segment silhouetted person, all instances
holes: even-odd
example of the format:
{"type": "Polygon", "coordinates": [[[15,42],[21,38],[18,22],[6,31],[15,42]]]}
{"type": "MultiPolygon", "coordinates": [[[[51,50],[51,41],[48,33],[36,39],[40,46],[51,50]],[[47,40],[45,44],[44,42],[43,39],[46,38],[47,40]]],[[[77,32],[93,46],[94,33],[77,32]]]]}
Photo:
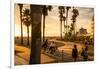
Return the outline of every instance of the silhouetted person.
{"type": "Polygon", "coordinates": [[[72,57],[74,61],[77,61],[78,55],[77,45],[74,45],[74,48],[72,50],[72,57]]]}
{"type": "Polygon", "coordinates": [[[54,42],[55,41],[51,42],[49,50],[51,54],[54,54],[55,52],[56,46],[54,42]]]}
{"type": "Polygon", "coordinates": [[[85,45],[87,48],[88,49],[89,44],[88,40],[85,40],[85,45]]]}
{"type": "Polygon", "coordinates": [[[88,47],[86,45],[85,49],[82,50],[81,56],[83,56],[83,60],[86,61],[88,60],[88,47]]]}
{"type": "Polygon", "coordinates": [[[84,48],[82,46],[81,55],[82,57],[84,54],[84,48]]]}
{"type": "Polygon", "coordinates": [[[42,47],[44,50],[45,52],[48,47],[48,40],[47,40],[43,43],[42,47]]]}

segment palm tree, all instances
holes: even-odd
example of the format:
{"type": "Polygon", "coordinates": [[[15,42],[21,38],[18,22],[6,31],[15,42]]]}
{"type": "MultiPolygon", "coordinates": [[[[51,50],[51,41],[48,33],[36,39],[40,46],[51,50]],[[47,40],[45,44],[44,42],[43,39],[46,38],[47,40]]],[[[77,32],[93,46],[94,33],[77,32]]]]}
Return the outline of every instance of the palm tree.
{"type": "Polygon", "coordinates": [[[27,37],[28,35],[27,41],[27,45],[29,45],[29,27],[31,23],[30,13],[29,9],[25,9],[23,13],[23,22],[24,24],[27,28],[27,37]]]}
{"type": "Polygon", "coordinates": [[[60,19],[60,36],[62,40],[62,27],[63,15],[65,12],[65,10],[63,6],[60,6],[58,7],[60,16],[59,15],[60,19]]]}
{"type": "Polygon", "coordinates": [[[49,13],[47,12],[52,10],[52,6],[48,6],[44,5],[42,8],[43,20],[43,42],[45,39],[45,19],[48,14],[49,13]]]}
{"type": "Polygon", "coordinates": [[[66,28],[65,26],[66,30],[66,36],[68,32],[68,25],[67,27],[68,21],[68,13],[69,9],[70,9],[72,8],[68,6],[67,8],[66,6],[66,28]]]}
{"type": "Polygon", "coordinates": [[[64,34],[65,32],[65,20],[66,20],[64,15],[62,19],[64,22],[64,34]]]}
{"type": "Polygon", "coordinates": [[[20,15],[21,27],[21,44],[23,44],[23,31],[22,20],[22,12],[23,4],[18,4],[20,11],[20,15]]]}
{"type": "Polygon", "coordinates": [[[74,25],[75,24],[71,23],[70,30],[69,29],[70,40],[73,40],[73,36],[72,36],[74,29],[74,25]]]}
{"type": "Polygon", "coordinates": [[[68,32],[70,27],[69,25],[68,25],[67,24],[68,32]]]}
{"type": "Polygon", "coordinates": [[[32,5],[30,6],[31,12],[31,25],[32,23],[31,27],[32,25],[31,30],[31,46],[30,59],[29,64],[40,64],[41,59],[40,61],[41,57],[41,26],[42,12],[42,6],[38,5],[32,5]]]}
{"type": "Polygon", "coordinates": [[[70,27],[71,26],[67,25],[67,31],[68,31],[67,35],[67,39],[68,41],[70,36],[71,36],[69,32],[70,32],[70,27]]]}
{"type": "Polygon", "coordinates": [[[75,39],[75,34],[76,30],[75,32],[76,28],[75,30],[76,22],[76,18],[79,14],[79,11],[75,8],[73,8],[72,13],[73,13],[72,17],[71,21],[72,20],[74,28],[74,41],[75,39]]]}

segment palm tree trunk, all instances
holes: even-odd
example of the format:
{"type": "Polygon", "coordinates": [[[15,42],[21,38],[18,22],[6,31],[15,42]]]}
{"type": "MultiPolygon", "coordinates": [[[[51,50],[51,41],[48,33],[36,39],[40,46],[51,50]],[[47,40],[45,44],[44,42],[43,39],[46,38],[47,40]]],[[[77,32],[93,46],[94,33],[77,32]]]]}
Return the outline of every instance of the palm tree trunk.
{"type": "Polygon", "coordinates": [[[31,48],[30,59],[29,64],[40,64],[41,59],[40,61],[41,57],[41,23],[42,13],[41,6],[39,5],[31,5],[30,9],[31,7],[31,17],[32,23],[31,36],[31,48]]]}
{"type": "Polygon", "coordinates": [[[27,37],[28,35],[27,40],[27,45],[29,45],[29,25],[27,28],[27,37]]]}
{"type": "Polygon", "coordinates": [[[20,8],[20,14],[21,26],[21,44],[23,44],[23,31],[22,20],[22,8],[20,8]]]}
{"type": "Polygon", "coordinates": [[[68,25],[68,11],[67,9],[66,18],[66,36],[68,32],[67,23],[68,25]]]}
{"type": "Polygon", "coordinates": [[[43,15],[43,43],[45,39],[45,15],[43,15]]]}
{"type": "Polygon", "coordinates": [[[65,25],[66,25],[64,20],[64,34],[66,34],[66,30],[65,25]]]}
{"type": "Polygon", "coordinates": [[[66,33],[66,30],[65,25],[66,25],[64,20],[64,33],[66,33]]]}
{"type": "Polygon", "coordinates": [[[75,36],[76,38],[75,33],[76,29],[75,28],[75,22],[73,23],[74,25],[74,42],[75,40],[75,36]]]}
{"type": "Polygon", "coordinates": [[[60,28],[60,36],[62,40],[62,21],[61,19],[60,28]]]}

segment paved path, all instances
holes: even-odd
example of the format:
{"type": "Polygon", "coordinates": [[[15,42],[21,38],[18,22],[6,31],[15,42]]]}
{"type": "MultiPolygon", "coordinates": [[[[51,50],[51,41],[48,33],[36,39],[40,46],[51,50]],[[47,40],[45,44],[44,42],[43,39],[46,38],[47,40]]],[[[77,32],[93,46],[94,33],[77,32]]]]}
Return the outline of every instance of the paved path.
{"type": "MultiPolygon", "coordinates": [[[[30,53],[30,49],[23,46],[15,46],[16,53],[15,54],[15,65],[24,65],[29,64],[29,59],[30,53]]],[[[44,54],[41,54],[41,63],[44,63],[42,64],[47,63],[53,62],[57,61],[53,58],[44,54]]]]}
{"type": "MultiPolygon", "coordinates": [[[[82,51],[81,50],[82,46],[84,46],[84,45],[77,43],[72,42],[68,42],[60,41],[55,39],[53,39],[49,41],[52,41],[60,43],[63,43],[64,45],[59,47],[58,50],[58,54],[61,54],[59,55],[52,55],[48,53],[44,53],[44,55],[42,52],[41,57],[41,63],[50,63],[57,62],[58,59],[58,62],[63,62],[61,61],[66,62],[72,62],[73,60],[71,56],[72,49],[74,44],[76,44],[78,49],[78,52],[82,51]],[[62,56],[62,49],[63,51],[63,57],[62,56]],[[62,57],[63,59],[62,61],[62,57]]],[[[17,46],[19,45],[15,46],[16,53],[15,58],[15,64],[18,65],[24,65],[22,64],[26,65],[24,64],[29,64],[28,61],[29,63],[30,49],[23,46],[17,46]]],[[[78,61],[82,61],[82,58],[79,54],[78,61]]],[[[89,56],[89,60],[93,60],[94,59],[93,56],[89,56]]]]}
{"type": "MultiPolygon", "coordinates": [[[[68,62],[72,62],[73,61],[71,53],[72,53],[72,49],[74,44],[78,45],[77,46],[78,52],[79,52],[79,56],[77,61],[83,61],[83,59],[81,55],[80,56],[82,47],[84,47],[84,45],[82,44],[71,42],[60,41],[55,39],[53,39],[49,41],[52,41],[62,43],[65,45],[58,48],[58,49],[60,56],[59,55],[55,56],[52,56],[62,61],[68,62]],[[63,51],[63,58],[62,55],[62,49],[63,51]]],[[[95,58],[93,56],[89,56],[89,60],[93,60],[95,58]]]]}

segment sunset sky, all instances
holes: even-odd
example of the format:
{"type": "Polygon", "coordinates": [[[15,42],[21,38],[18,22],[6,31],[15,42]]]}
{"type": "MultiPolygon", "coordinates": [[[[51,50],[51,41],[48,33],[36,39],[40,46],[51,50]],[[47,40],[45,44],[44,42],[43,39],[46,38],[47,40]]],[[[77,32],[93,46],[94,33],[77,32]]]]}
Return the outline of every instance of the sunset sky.
{"type": "MultiPolygon", "coordinates": [[[[57,6],[53,6],[53,7],[52,11],[48,13],[48,16],[46,16],[46,22],[45,20],[46,25],[45,30],[45,35],[48,36],[60,36],[60,24],[59,15],[59,11],[57,6]]],[[[94,14],[94,9],[92,8],[76,7],[77,8],[79,12],[79,16],[75,19],[77,19],[76,22],[76,26],[77,24],[76,29],[77,31],[82,27],[88,30],[87,31],[89,34],[91,31],[91,19],[94,14]]],[[[20,36],[21,35],[20,31],[21,33],[20,26],[20,19],[19,6],[15,4],[14,10],[14,14],[15,16],[14,17],[15,21],[14,19],[15,25],[15,36],[20,36]]],[[[70,9],[69,12],[68,24],[71,25],[69,24],[73,22],[71,20],[72,14],[72,9],[70,9]]],[[[25,25],[23,25],[23,32],[24,36],[27,36],[27,30],[25,25]]],[[[29,8],[29,5],[24,5],[23,10],[25,8],[29,8]]],[[[31,33],[31,26],[30,28],[30,35],[31,33]]]]}

